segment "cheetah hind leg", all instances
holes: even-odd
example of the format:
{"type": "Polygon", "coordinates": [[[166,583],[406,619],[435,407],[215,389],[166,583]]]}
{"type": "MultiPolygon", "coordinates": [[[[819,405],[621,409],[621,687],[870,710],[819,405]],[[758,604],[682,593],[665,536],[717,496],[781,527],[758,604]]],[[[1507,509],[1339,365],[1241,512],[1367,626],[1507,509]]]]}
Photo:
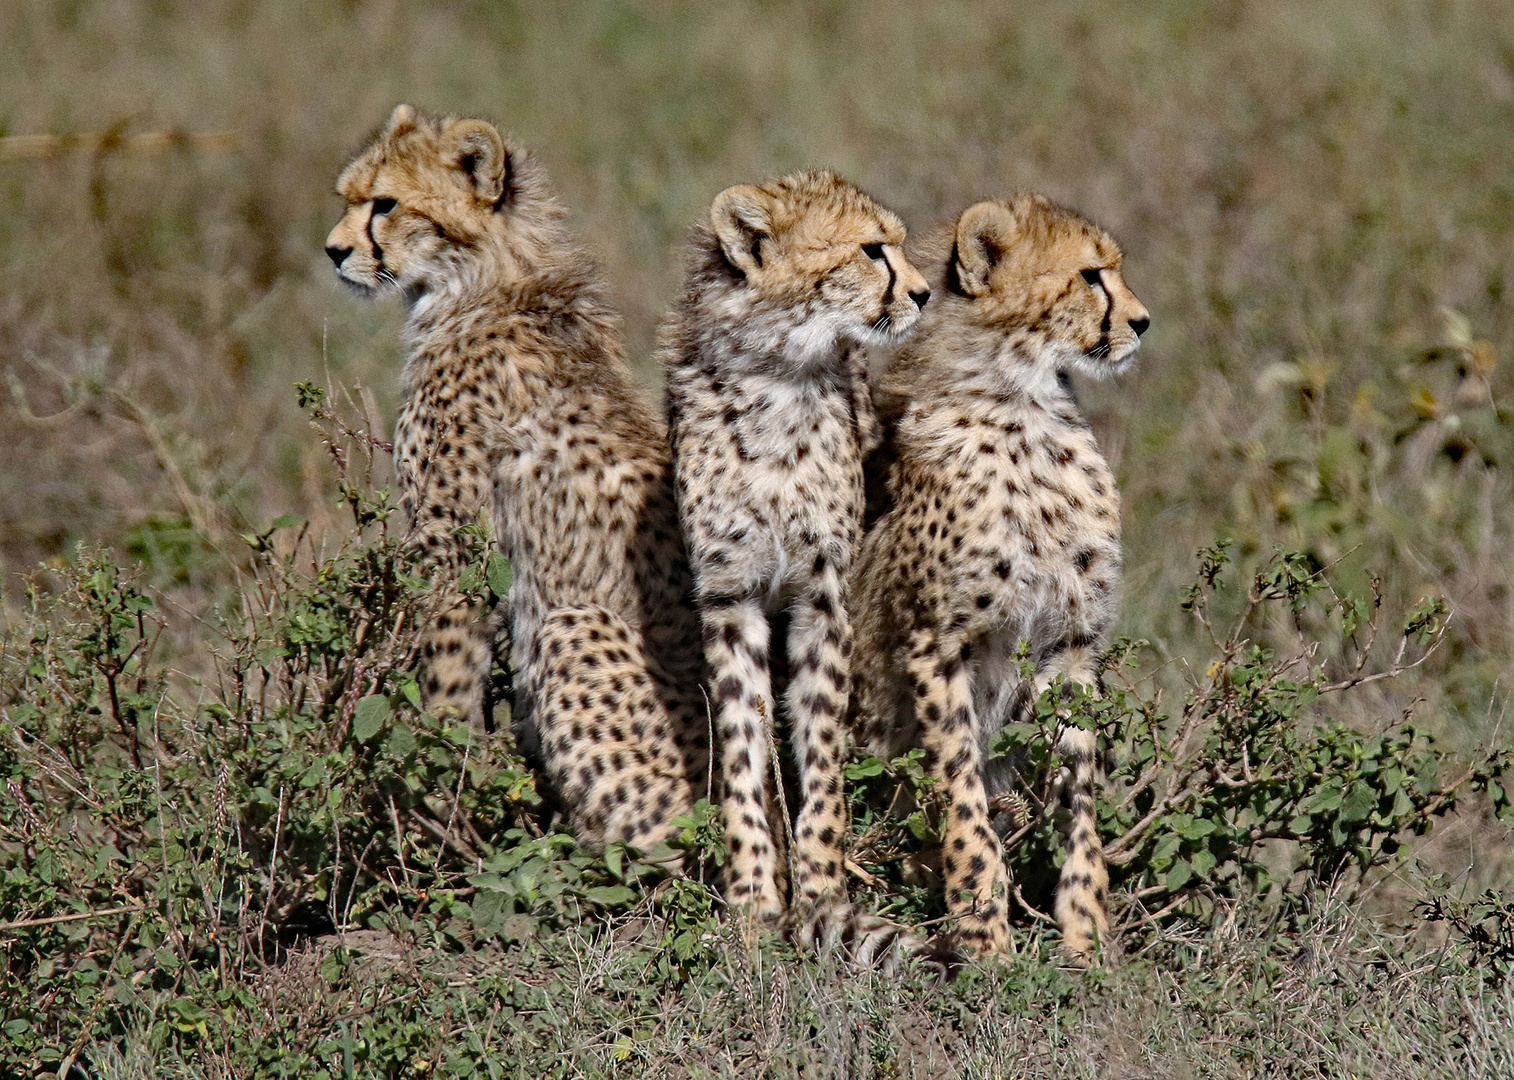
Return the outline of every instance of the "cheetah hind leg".
{"type": "Polygon", "coordinates": [[[671,820],[692,810],[695,791],[675,732],[677,723],[658,684],[657,672],[641,638],[620,616],[596,604],[553,610],[542,623],[539,639],[540,674],[528,683],[533,693],[532,708],[547,774],[569,808],[573,831],[586,847],[599,850],[618,840],[644,852],[679,835],[671,820]]]}
{"type": "Polygon", "coordinates": [[[971,956],[1003,955],[1011,950],[1008,919],[1009,876],[1001,844],[992,827],[965,652],[960,636],[949,634],[939,637],[933,630],[922,628],[912,634],[907,664],[915,698],[914,712],[921,720],[923,741],[932,773],[948,799],[943,829],[942,867],[949,910],[954,920],[950,945],[971,956]]]}

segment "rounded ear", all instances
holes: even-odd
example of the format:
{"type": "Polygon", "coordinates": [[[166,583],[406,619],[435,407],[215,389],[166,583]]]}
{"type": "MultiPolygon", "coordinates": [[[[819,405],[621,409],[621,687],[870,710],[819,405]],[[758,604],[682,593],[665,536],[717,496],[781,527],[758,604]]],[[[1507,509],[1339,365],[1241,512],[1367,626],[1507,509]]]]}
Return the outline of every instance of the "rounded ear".
{"type": "Polygon", "coordinates": [[[503,138],[494,126],[485,121],[476,119],[462,119],[449,124],[444,134],[444,153],[456,168],[467,175],[479,199],[484,202],[496,203],[502,195],[507,177],[507,158],[503,138]]]}
{"type": "Polygon", "coordinates": [[[390,135],[399,134],[412,129],[416,126],[417,116],[416,110],[410,105],[402,103],[394,108],[388,121],[385,133],[390,135]]]}
{"type": "Polygon", "coordinates": [[[748,276],[762,267],[761,242],[774,236],[769,197],[758,188],[746,184],[726,189],[717,195],[711,207],[711,226],[727,260],[741,273],[748,276]]]}
{"type": "Polygon", "coordinates": [[[1016,225],[1010,211],[1003,204],[991,201],[976,204],[963,212],[957,222],[954,250],[954,272],[963,292],[974,298],[989,292],[991,274],[1003,253],[1013,240],[1016,225]]]}

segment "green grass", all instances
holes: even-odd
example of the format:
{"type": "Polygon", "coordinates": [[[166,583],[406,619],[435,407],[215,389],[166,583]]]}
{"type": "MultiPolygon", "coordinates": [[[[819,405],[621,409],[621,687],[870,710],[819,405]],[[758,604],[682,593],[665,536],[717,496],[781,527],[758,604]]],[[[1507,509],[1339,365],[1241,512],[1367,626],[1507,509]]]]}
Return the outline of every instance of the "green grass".
{"type": "MultiPolygon", "coordinates": [[[[478,933],[469,894],[432,911],[421,889],[473,889],[454,843],[508,853],[548,817],[508,749],[413,724],[404,699],[409,642],[377,656],[349,619],[368,605],[425,607],[342,506],[326,446],[297,405],[294,382],[353,386],[344,416],[382,435],[393,423],[400,356],[397,307],[361,304],[336,287],[320,246],[339,208],[329,189],[342,163],[398,101],[493,118],[541,155],[624,311],[633,360],[650,385],[653,330],[678,288],[683,231],[723,186],[804,165],[834,165],[923,230],[980,197],[1037,188],[1098,218],[1126,247],[1128,279],[1154,315],[1138,369],[1082,393],[1125,496],[1127,584],[1120,631],[1151,642],[1131,678],[1171,716],[1204,684],[1215,645],[1181,603],[1203,545],[1232,537],[1233,585],[1212,597],[1214,624],[1228,627],[1254,574],[1284,549],[1353,599],[1382,591],[1385,635],[1366,655],[1371,671],[1389,665],[1403,619],[1428,595],[1451,607],[1440,644],[1419,668],[1300,708],[1354,748],[1411,725],[1447,756],[1424,774],[1424,790],[1514,743],[1505,720],[1514,644],[1514,314],[1514,22],[1495,0],[1320,4],[858,3],[211,3],[18,3],[0,9],[0,135],[234,131],[227,148],[88,149],[0,164],[0,553],[4,627],[0,672],[6,817],[0,823],[0,923],[140,903],[144,910],[0,934],[0,1016],[48,1000],[56,1025],[7,1044],[7,1068],[78,1050],[85,1076],[314,1074],[302,1053],[339,1075],[434,1075],[451,1056],[522,1076],[544,1062],[566,1075],[825,1075],[794,1061],[853,1061],[849,1075],[1404,1076],[1510,1072],[1510,1000],[1497,941],[1514,875],[1498,790],[1472,785],[1345,894],[1298,871],[1284,896],[1237,883],[1129,933],[1126,962],[1110,975],[1066,976],[1048,967],[1027,917],[1024,959],[941,990],[922,976],[875,983],[772,955],[761,972],[704,934],[703,899],[637,885],[637,901],[598,906],[578,895],[617,882],[605,864],[559,852],[547,861],[564,882],[529,941],[478,933]],[[401,942],[398,961],[329,954],[331,928],[350,923],[401,942]],[[663,935],[683,933],[685,970],[647,974],[663,935]],[[150,654],[133,654],[136,615],[161,620],[150,654]],[[1414,906],[1428,895],[1463,920],[1429,922],[1414,906]],[[93,629],[103,603],[152,600],[93,629]],[[326,558],[341,562],[324,593],[310,579],[326,558]],[[605,994],[584,993],[583,970],[607,971],[605,994]],[[427,806],[434,786],[468,805],[427,806]]],[[[1300,610],[1269,602],[1245,624],[1245,637],[1283,659],[1313,649],[1294,682],[1342,680],[1364,653],[1324,594],[1300,610]]],[[[1118,784],[1133,784],[1138,709],[1110,724],[1118,784]]],[[[897,873],[877,900],[931,915],[897,873]]],[[[390,482],[382,454],[351,484],[367,492],[390,482]]],[[[1253,861],[1281,875],[1298,849],[1266,850],[1253,861]]],[[[1122,889],[1153,888],[1136,865],[1122,889]]]]}

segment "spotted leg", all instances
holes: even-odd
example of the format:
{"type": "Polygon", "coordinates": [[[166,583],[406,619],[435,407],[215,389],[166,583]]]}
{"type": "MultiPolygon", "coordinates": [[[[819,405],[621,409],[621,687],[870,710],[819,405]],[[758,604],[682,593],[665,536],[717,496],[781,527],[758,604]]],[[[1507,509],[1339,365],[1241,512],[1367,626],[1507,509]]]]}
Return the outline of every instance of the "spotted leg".
{"type": "MultiPolygon", "coordinates": [[[[1095,800],[1097,747],[1095,733],[1069,725],[1059,736],[1059,752],[1067,759],[1069,774],[1067,790],[1071,815],[1066,838],[1066,855],[1057,886],[1054,913],[1062,935],[1063,948],[1075,959],[1090,960],[1099,944],[1108,940],[1107,898],[1108,875],[1098,834],[1095,800]]],[[[1066,645],[1037,676],[1037,694],[1050,685],[1058,674],[1089,689],[1096,686],[1094,655],[1088,647],[1073,643],[1066,645]]]]}
{"type": "Polygon", "coordinates": [[[721,745],[722,803],[728,853],[726,876],[726,901],[744,922],[748,939],[759,925],[775,925],[784,911],[777,884],[777,853],[771,829],[768,796],[773,704],[769,664],[770,624],[757,599],[740,599],[707,599],[700,605],[716,717],[716,732],[721,745]]]}
{"type": "Polygon", "coordinates": [[[991,826],[971,696],[965,643],[953,635],[918,628],[911,636],[908,670],[913,690],[915,715],[920,724],[931,772],[946,794],[947,808],[943,834],[943,865],[948,906],[956,921],[956,943],[968,954],[981,955],[1007,953],[1009,944],[1007,915],[1008,873],[998,839],[991,826]]]}
{"type": "MultiPolygon", "coordinates": [[[[618,839],[644,850],[677,834],[671,819],[689,812],[694,798],[690,765],[674,737],[677,718],[671,716],[658,686],[655,669],[639,638],[620,616],[602,607],[592,605],[555,610],[544,620],[539,633],[539,671],[531,681],[533,711],[548,775],[567,804],[576,835],[589,847],[598,849],[618,839]]],[[[697,778],[703,780],[703,761],[699,761],[697,778]]]]}
{"type": "Polygon", "coordinates": [[[410,523],[406,542],[420,553],[428,575],[438,582],[436,615],[422,635],[423,666],[422,699],[427,710],[439,715],[454,715],[473,722],[481,722],[492,653],[486,615],[473,609],[455,587],[465,561],[466,547],[456,530],[478,522],[488,503],[488,463],[485,449],[465,439],[457,418],[445,413],[440,420],[426,415],[427,402],[407,404],[396,429],[396,468],[402,504],[410,523]]]}
{"type": "Polygon", "coordinates": [[[794,902],[801,937],[806,937],[818,922],[823,937],[838,935],[849,913],[843,869],[843,840],[846,828],[846,806],[841,789],[846,746],[844,722],[849,692],[852,631],[843,602],[841,576],[832,564],[817,559],[817,573],[810,592],[795,605],[787,638],[791,677],[785,698],[798,768],[801,801],[795,825],[793,854],[794,902]]]}

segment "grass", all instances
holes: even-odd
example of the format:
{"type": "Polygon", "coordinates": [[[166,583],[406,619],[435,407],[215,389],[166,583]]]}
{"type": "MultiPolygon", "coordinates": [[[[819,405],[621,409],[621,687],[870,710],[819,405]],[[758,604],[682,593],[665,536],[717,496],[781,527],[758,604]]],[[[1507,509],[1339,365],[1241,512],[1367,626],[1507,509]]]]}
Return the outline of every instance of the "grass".
{"type": "MultiPolygon", "coordinates": [[[[1492,772],[1347,894],[1300,871],[1284,891],[1236,886],[1132,931],[1115,972],[1074,978],[1050,967],[1028,917],[1022,959],[942,989],[920,974],[893,983],[847,978],[775,953],[757,970],[706,934],[708,898],[633,879],[634,902],[586,899],[625,884],[604,864],[556,847],[538,854],[562,891],[477,919],[477,860],[520,850],[551,817],[507,750],[419,724],[405,706],[406,643],[378,656],[346,619],[370,605],[425,605],[383,553],[382,498],[344,508],[325,436],[311,431],[292,384],[352,385],[351,425],[385,433],[396,409],[398,310],[359,304],[336,288],[319,246],[338,209],[329,188],[343,161],[398,100],[495,119],[544,157],[582,238],[603,260],[646,381],[654,326],[677,289],[681,235],[722,186],[804,165],[831,164],[923,229],[982,196],[1036,188],[1094,215],[1125,245],[1129,279],[1154,316],[1137,372],[1083,394],[1126,499],[1127,584],[1121,632],[1142,639],[1138,701],[1181,702],[1203,682],[1214,644],[1182,603],[1201,547],[1230,536],[1235,583],[1266,571],[1280,548],[1346,598],[1381,596],[1389,624],[1438,595],[1451,609],[1438,647],[1417,669],[1300,707],[1309,724],[1333,717],[1356,747],[1409,723],[1448,756],[1424,776],[1514,747],[1504,718],[1514,638],[1510,268],[1514,255],[1514,24],[1493,0],[1334,5],[876,3],[211,3],[22,3],[0,9],[0,136],[97,133],[103,141],[48,156],[0,160],[0,549],[5,806],[0,923],[141,904],[140,911],[0,933],[0,1015],[49,999],[56,1023],[7,1044],[7,1068],[75,1063],[84,1075],[426,1075],[456,1066],[593,1075],[819,1075],[837,1061],[852,1075],[1426,1075],[1509,1072],[1509,1000],[1498,943],[1514,872],[1492,772]],[[132,143],[132,135],[233,132],[229,141],[132,143]],[[684,943],[680,970],[647,974],[665,939],[684,943]],[[336,952],[333,935],[361,930],[393,943],[336,952]],[[510,913],[540,920],[524,941],[503,933],[510,913]],[[323,593],[311,580],[331,559],[341,572],[323,593]]],[[[1245,623],[1246,640],[1340,682],[1364,655],[1327,593],[1301,609],[1270,603],[1245,623]]],[[[1128,784],[1136,711],[1108,719],[1128,784]]],[[[881,899],[928,918],[897,873],[881,899]]],[[[1213,595],[1215,626],[1238,615],[1245,589],[1213,595]]],[[[351,486],[370,493],[389,483],[382,454],[351,486]]],[[[1366,657],[1375,671],[1390,662],[1396,628],[1366,657]]],[[[1134,866],[1127,896],[1154,887],[1134,866]]],[[[1255,856],[1281,874],[1286,851],[1255,856]]]]}

